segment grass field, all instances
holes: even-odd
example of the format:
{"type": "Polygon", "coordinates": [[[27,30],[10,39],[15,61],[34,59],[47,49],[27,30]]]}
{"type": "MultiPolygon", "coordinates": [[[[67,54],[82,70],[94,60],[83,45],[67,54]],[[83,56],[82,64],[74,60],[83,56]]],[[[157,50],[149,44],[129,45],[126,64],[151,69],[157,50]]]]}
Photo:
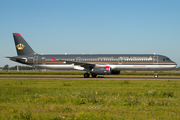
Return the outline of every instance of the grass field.
{"type": "Polygon", "coordinates": [[[180,119],[180,81],[162,80],[157,81],[155,80],[144,80],[140,81],[136,80],[76,80],[42,79],[0,79],[0,119],[39,119],[66,120],[64,119],[77,120],[94,120],[98,119],[102,120],[135,119],[147,119],[151,120],[158,119],[164,120],[169,119],[180,119]]]}

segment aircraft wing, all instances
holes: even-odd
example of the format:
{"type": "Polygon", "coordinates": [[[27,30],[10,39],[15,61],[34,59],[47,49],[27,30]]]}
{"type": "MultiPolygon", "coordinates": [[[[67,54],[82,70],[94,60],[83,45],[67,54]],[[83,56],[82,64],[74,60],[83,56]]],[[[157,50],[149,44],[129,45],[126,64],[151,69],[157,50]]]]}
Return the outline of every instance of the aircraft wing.
{"type": "Polygon", "coordinates": [[[61,60],[55,60],[58,61],[63,61],[67,63],[68,64],[80,65],[82,67],[89,69],[91,69],[95,67],[95,64],[92,64],[84,62],[80,62],[72,61],[63,60],[59,59],[61,60]]]}

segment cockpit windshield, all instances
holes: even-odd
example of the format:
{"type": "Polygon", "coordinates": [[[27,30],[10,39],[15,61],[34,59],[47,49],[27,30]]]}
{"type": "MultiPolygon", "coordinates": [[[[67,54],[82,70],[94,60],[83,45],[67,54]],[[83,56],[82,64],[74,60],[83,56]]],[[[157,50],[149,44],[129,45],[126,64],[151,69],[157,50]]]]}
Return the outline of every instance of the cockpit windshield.
{"type": "Polygon", "coordinates": [[[170,61],[172,60],[168,58],[164,58],[163,61],[170,61]]]}

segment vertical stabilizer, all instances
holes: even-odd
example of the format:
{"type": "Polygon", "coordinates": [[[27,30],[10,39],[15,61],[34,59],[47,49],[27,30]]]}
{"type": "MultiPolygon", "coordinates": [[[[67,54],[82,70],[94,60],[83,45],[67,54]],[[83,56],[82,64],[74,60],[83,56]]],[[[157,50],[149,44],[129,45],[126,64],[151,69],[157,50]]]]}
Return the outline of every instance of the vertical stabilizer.
{"type": "Polygon", "coordinates": [[[27,55],[36,54],[33,50],[28,44],[25,40],[21,35],[20,33],[13,33],[13,35],[15,43],[16,50],[18,55],[27,55]]]}

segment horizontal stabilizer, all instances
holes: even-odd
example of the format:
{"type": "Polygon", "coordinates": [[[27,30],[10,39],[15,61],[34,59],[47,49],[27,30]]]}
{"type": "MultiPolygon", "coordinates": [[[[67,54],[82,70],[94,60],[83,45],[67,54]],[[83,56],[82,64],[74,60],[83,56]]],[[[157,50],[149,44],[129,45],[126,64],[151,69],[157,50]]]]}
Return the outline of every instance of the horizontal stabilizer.
{"type": "Polygon", "coordinates": [[[26,60],[28,58],[24,58],[14,57],[4,57],[6,58],[19,60],[26,60]]]}

